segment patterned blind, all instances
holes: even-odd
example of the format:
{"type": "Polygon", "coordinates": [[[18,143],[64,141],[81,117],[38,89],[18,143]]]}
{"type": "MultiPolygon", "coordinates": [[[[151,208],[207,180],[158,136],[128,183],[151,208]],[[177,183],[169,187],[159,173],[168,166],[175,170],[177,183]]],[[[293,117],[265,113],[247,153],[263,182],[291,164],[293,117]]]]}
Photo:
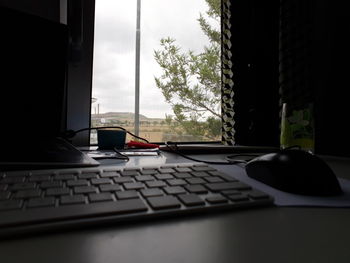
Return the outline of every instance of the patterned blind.
{"type": "Polygon", "coordinates": [[[279,132],[278,127],[279,120],[278,115],[279,93],[278,88],[278,54],[279,0],[271,0],[267,1],[255,0],[222,0],[222,16],[221,20],[222,46],[222,143],[228,145],[278,145],[279,132]]]}
{"type": "Polygon", "coordinates": [[[231,20],[230,22],[231,14],[230,8],[231,6],[231,0],[222,0],[222,14],[221,21],[222,43],[222,92],[222,105],[221,103],[222,111],[222,143],[225,145],[234,145],[234,132],[235,134],[234,125],[234,105],[233,76],[232,65],[233,67],[231,48],[232,45],[231,40],[231,20]]]}

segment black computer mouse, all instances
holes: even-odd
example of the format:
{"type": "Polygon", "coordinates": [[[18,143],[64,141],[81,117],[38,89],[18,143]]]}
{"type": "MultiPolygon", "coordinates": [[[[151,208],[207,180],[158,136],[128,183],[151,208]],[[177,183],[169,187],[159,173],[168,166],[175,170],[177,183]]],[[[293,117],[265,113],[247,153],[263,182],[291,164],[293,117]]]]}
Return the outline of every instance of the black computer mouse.
{"type": "Polygon", "coordinates": [[[296,194],[315,196],[333,196],[342,194],[342,190],[336,176],[330,167],[319,157],[311,153],[301,150],[295,150],[289,149],[263,155],[250,160],[245,167],[248,176],[263,183],[280,190],[296,194]]]}

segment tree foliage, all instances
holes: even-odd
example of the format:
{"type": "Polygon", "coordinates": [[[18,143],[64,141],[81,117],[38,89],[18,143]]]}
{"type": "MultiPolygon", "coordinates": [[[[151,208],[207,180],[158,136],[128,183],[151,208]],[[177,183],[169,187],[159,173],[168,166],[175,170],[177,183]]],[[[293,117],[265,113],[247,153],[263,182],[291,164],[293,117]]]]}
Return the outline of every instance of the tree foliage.
{"type": "Polygon", "coordinates": [[[190,50],[184,51],[176,44],[176,40],[170,37],[163,38],[160,42],[160,49],[154,52],[154,56],[156,61],[162,69],[162,75],[154,78],[156,85],[162,92],[166,101],[171,105],[174,116],[167,116],[167,122],[174,123],[179,124],[186,134],[192,135],[196,138],[218,139],[220,135],[221,119],[220,109],[221,95],[221,62],[220,58],[221,46],[221,34],[219,30],[220,24],[221,0],[205,0],[208,6],[208,9],[205,14],[200,13],[198,20],[200,28],[209,39],[209,45],[203,47],[203,51],[197,54],[190,50]]]}

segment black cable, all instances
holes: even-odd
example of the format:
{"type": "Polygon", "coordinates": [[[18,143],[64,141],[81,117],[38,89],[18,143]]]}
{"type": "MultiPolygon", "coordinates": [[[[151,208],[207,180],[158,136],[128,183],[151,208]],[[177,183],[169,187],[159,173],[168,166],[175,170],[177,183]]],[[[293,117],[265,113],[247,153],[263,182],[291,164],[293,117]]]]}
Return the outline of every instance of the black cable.
{"type": "Polygon", "coordinates": [[[201,160],[187,156],[187,155],[181,153],[178,149],[177,143],[171,142],[165,142],[165,144],[169,150],[187,159],[197,162],[201,162],[209,164],[220,165],[231,165],[235,164],[246,163],[246,161],[244,160],[228,160],[228,162],[210,161],[201,160]],[[175,149],[174,149],[168,144],[173,144],[175,147],[175,149]]]}
{"type": "Polygon", "coordinates": [[[127,155],[123,154],[118,150],[116,150],[118,149],[114,147],[113,149],[114,151],[115,152],[119,155],[123,157],[117,159],[123,159],[127,161],[127,163],[130,159],[127,155]]]}
{"type": "Polygon", "coordinates": [[[233,161],[235,160],[231,158],[235,158],[240,156],[253,157],[253,158],[246,160],[243,161],[248,162],[256,157],[260,156],[260,154],[232,154],[234,155],[230,155],[225,158],[229,161],[233,161]]]}
{"type": "Polygon", "coordinates": [[[112,128],[116,129],[120,129],[124,131],[132,136],[136,138],[144,141],[147,143],[149,143],[150,142],[146,139],[138,136],[134,134],[122,127],[118,126],[102,126],[98,127],[93,127],[80,129],[76,131],[73,130],[69,130],[64,133],[63,137],[66,138],[70,138],[74,137],[77,133],[79,133],[83,131],[87,131],[103,129],[112,129],[112,128]]]}

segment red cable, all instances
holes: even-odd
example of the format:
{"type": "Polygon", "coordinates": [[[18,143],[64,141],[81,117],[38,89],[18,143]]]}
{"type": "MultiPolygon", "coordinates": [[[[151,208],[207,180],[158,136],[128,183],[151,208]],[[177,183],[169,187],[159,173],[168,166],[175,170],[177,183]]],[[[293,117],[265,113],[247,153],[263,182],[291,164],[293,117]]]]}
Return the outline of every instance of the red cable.
{"type": "Polygon", "coordinates": [[[156,144],[146,143],[134,141],[131,141],[127,143],[127,146],[130,148],[159,148],[159,145],[156,144]]]}

